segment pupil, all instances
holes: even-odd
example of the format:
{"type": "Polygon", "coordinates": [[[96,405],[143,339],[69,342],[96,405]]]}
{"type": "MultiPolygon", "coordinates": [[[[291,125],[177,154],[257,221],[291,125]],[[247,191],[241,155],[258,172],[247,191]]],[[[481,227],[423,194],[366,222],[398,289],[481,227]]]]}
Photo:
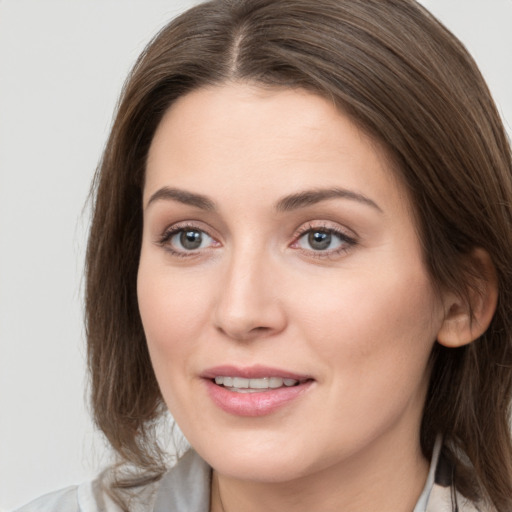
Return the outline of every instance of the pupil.
{"type": "Polygon", "coordinates": [[[326,249],[330,246],[331,240],[331,234],[326,232],[317,231],[315,232],[310,232],[308,236],[308,240],[311,247],[315,250],[322,250],[326,249]]]}
{"type": "Polygon", "coordinates": [[[202,236],[200,232],[196,231],[183,231],[180,236],[180,242],[185,249],[192,250],[196,249],[200,247],[202,242],[202,236]]]}

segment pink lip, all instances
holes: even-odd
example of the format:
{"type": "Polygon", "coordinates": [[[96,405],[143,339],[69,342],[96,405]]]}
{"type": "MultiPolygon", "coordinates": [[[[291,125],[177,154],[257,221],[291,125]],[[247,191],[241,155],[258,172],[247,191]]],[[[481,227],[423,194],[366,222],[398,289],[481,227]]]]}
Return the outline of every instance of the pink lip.
{"type": "Polygon", "coordinates": [[[217,376],[225,376],[249,378],[279,377],[284,378],[289,378],[301,381],[311,379],[310,375],[299,374],[276,368],[258,365],[247,367],[237,367],[230,365],[223,365],[210,368],[201,373],[201,378],[213,379],[217,376]]]}
{"type": "Polygon", "coordinates": [[[201,375],[205,382],[208,394],[214,403],[225,412],[238,416],[253,417],[268,415],[294,401],[306,392],[311,386],[314,381],[308,375],[301,375],[279,369],[260,366],[256,366],[241,368],[230,366],[219,366],[205,371],[201,375]],[[214,383],[214,376],[228,376],[250,378],[277,377],[294,379],[299,381],[298,386],[284,387],[251,393],[237,393],[214,383]]]}

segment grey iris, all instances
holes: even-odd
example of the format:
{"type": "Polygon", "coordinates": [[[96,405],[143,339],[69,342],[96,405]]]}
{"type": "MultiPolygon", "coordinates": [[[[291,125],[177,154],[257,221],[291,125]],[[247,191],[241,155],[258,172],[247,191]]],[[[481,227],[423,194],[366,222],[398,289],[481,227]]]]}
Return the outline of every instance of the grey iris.
{"type": "Polygon", "coordinates": [[[183,231],[180,235],[180,242],[183,248],[188,250],[192,250],[196,249],[200,247],[202,242],[202,233],[198,231],[183,231]]]}
{"type": "Polygon", "coordinates": [[[325,250],[330,246],[331,242],[331,234],[327,232],[319,231],[311,231],[308,236],[308,242],[311,248],[315,250],[325,250]]]}

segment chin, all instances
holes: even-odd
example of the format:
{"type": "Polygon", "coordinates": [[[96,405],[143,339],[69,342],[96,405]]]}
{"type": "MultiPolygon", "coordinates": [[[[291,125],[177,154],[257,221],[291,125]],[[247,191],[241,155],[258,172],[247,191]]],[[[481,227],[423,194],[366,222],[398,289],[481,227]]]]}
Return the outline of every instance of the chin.
{"type": "Polygon", "coordinates": [[[304,461],[298,460],[296,456],[290,460],[281,454],[267,454],[260,453],[253,458],[242,454],[223,456],[218,459],[209,461],[214,470],[226,477],[235,479],[261,483],[282,483],[295,480],[309,473],[308,468],[303,466],[304,461]]]}
{"type": "Polygon", "coordinates": [[[250,442],[236,443],[232,437],[224,442],[215,441],[211,442],[206,441],[193,446],[202,458],[216,471],[224,476],[234,479],[264,483],[281,483],[294,480],[320,469],[325,463],[325,459],[315,461],[304,458],[304,449],[290,442],[290,436],[287,443],[280,439],[268,440],[261,439],[250,442]]]}

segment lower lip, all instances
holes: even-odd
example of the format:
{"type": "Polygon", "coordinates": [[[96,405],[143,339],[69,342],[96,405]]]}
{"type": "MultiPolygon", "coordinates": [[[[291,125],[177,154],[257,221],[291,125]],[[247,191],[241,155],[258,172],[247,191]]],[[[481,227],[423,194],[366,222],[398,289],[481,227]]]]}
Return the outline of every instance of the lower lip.
{"type": "Polygon", "coordinates": [[[252,417],[265,416],[289,404],[298,398],[309,389],[313,381],[307,381],[296,386],[276,388],[258,392],[242,393],[231,391],[207,379],[205,381],[209,395],[215,404],[224,411],[231,414],[239,416],[252,417]]]}

